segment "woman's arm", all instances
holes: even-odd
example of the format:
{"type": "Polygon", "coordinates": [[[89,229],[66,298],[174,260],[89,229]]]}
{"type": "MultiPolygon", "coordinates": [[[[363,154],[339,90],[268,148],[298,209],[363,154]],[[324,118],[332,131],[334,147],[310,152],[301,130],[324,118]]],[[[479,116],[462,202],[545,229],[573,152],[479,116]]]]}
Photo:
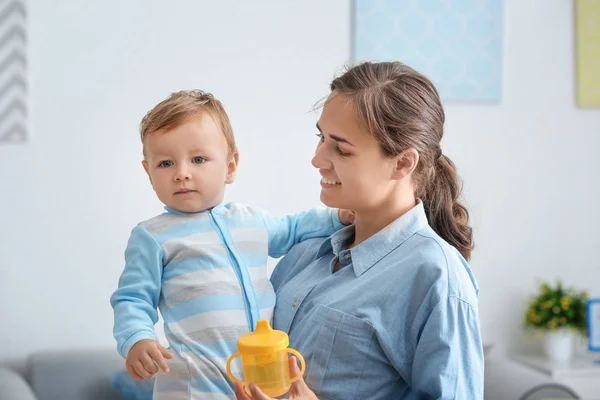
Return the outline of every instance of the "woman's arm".
{"type": "Polygon", "coordinates": [[[409,384],[417,393],[437,399],[447,400],[462,399],[470,399],[474,400],[483,399],[483,384],[484,362],[478,315],[476,306],[456,297],[450,296],[441,300],[418,328],[419,336],[412,365],[412,380],[409,384]]]}

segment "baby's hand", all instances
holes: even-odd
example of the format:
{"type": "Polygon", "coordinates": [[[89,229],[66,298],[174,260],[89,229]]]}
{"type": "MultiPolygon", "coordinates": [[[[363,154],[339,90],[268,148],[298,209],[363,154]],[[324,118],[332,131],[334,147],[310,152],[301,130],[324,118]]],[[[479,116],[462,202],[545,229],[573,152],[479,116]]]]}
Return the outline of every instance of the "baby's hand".
{"type": "Polygon", "coordinates": [[[341,223],[345,225],[349,225],[353,223],[355,219],[355,214],[352,210],[339,209],[338,213],[338,217],[339,217],[341,223]]]}
{"type": "Polygon", "coordinates": [[[151,339],[143,339],[136,343],[130,350],[126,360],[126,366],[129,376],[136,380],[151,379],[158,373],[159,367],[165,372],[170,371],[164,358],[169,359],[173,358],[173,355],[156,341],[151,339]]]}

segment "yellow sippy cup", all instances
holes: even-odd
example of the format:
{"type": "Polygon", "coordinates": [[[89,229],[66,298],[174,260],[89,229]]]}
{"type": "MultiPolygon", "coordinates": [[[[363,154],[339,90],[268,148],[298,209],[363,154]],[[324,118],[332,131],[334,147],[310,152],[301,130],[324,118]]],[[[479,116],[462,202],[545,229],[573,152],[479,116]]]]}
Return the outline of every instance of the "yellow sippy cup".
{"type": "Polygon", "coordinates": [[[242,336],[238,341],[238,351],[229,358],[227,364],[227,373],[232,381],[238,382],[231,372],[230,366],[233,359],[241,355],[245,384],[254,383],[267,395],[271,397],[278,397],[288,392],[292,383],[301,377],[305,369],[305,362],[301,354],[296,349],[288,348],[289,342],[288,336],[284,331],[273,330],[267,320],[259,320],[255,331],[242,336]],[[287,353],[293,353],[301,362],[301,371],[300,375],[292,379],[290,375],[287,353]]]}

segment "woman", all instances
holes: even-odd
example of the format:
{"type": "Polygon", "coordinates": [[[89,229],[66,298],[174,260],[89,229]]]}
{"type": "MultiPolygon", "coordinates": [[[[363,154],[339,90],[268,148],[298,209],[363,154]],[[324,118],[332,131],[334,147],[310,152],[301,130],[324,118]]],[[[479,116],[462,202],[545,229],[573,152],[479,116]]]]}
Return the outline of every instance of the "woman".
{"type": "MultiPolygon", "coordinates": [[[[467,262],[473,246],[467,211],[459,202],[460,189],[454,165],[441,151],[440,144],[443,135],[444,113],[437,91],[427,78],[400,62],[361,63],[333,81],[317,125],[319,141],[312,163],[321,172],[321,201],[328,206],[354,210],[355,223],[326,239],[313,239],[296,245],[278,265],[271,279],[277,295],[277,303],[274,313],[274,327],[289,333],[291,345],[304,355],[307,365],[305,379],[294,384],[289,399],[472,399],[483,399],[483,356],[477,308],[478,285],[467,262]]],[[[269,399],[251,384],[252,399],[269,399]]],[[[249,399],[241,386],[236,385],[237,399],[249,399]]]]}

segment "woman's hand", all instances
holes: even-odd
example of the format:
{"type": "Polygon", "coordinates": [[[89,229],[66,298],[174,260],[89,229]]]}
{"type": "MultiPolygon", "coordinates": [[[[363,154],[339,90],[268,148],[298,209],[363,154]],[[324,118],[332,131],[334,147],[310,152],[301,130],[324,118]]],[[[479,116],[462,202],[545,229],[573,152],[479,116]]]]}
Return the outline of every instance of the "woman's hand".
{"type": "MultiPolygon", "coordinates": [[[[308,387],[301,376],[296,382],[292,383],[289,393],[288,400],[319,400],[316,396],[308,387]]],[[[253,384],[249,384],[249,388],[251,396],[248,395],[245,388],[241,382],[236,382],[234,386],[237,400],[274,400],[263,393],[258,387],[253,384]]],[[[291,356],[288,361],[289,361],[290,374],[292,378],[300,375],[300,370],[298,366],[296,357],[291,356]]]]}

